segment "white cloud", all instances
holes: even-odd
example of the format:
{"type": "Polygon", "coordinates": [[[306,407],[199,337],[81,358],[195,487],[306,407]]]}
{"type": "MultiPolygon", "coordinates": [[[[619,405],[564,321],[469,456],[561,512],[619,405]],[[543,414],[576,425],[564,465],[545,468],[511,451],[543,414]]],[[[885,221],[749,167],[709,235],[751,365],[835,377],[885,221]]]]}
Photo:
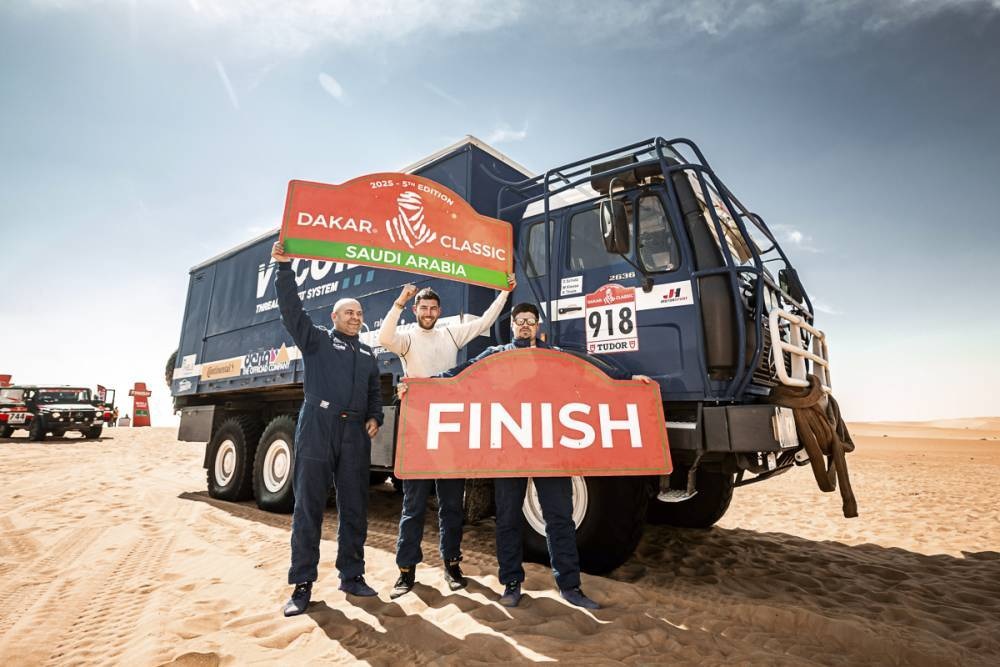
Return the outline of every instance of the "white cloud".
{"type": "Polygon", "coordinates": [[[239,100],[224,66],[220,60],[216,58],[214,62],[216,69],[225,90],[233,106],[237,110],[241,109],[240,108],[239,100]]]}
{"type": "Polygon", "coordinates": [[[522,141],[526,138],[528,133],[526,128],[519,130],[515,130],[504,124],[493,129],[486,137],[484,141],[489,144],[498,144],[500,143],[522,141]]]}
{"type": "Polygon", "coordinates": [[[807,252],[817,253],[821,251],[814,245],[812,237],[804,233],[800,230],[789,225],[779,224],[775,224],[770,227],[780,244],[794,247],[807,252]]]}
{"type": "Polygon", "coordinates": [[[318,77],[319,82],[322,88],[335,99],[342,102],[344,96],[344,92],[342,87],[337,80],[328,74],[324,73],[320,73],[318,77]]]}
{"type": "Polygon", "coordinates": [[[840,315],[844,312],[833,305],[819,298],[811,298],[813,309],[818,313],[829,315],[840,315]]]}

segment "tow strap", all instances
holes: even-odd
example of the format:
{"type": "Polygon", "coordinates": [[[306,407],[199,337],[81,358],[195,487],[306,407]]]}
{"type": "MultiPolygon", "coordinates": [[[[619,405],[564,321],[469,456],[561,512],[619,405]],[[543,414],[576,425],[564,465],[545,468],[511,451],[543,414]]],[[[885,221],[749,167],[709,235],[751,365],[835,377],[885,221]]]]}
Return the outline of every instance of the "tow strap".
{"type": "Polygon", "coordinates": [[[798,437],[807,452],[816,481],[821,491],[830,492],[836,490],[839,479],[844,518],[858,517],[857,503],[850,483],[845,454],[854,450],[855,446],[840,413],[839,406],[833,397],[825,393],[817,377],[808,375],[809,387],[779,386],[773,389],[769,400],[773,404],[792,409],[798,437]]]}

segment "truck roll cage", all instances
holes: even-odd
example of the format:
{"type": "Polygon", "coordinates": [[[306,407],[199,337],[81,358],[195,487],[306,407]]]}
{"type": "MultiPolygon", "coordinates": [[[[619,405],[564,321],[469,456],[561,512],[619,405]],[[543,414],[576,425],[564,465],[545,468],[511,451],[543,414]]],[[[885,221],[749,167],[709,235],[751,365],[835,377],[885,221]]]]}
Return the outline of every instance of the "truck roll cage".
{"type": "MultiPolygon", "coordinates": [[[[707,357],[705,322],[702,306],[702,279],[723,276],[730,292],[736,338],[736,361],[731,377],[711,399],[721,402],[741,402],[765,353],[765,331],[772,333],[767,345],[778,380],[786,384],[796,384],[804,378],[806,358],[822,370],[823,385],[830,386],[824,335],[813,327],[813,307],[804,289],[800,299],[793,298],[788,289],[776,283],[764,264],[777,261],[792,269],[790,261],[761,217],[747,209],[718,178],[695,143],[688,139],[655,137],[558,166],[536,176],[519,181],[504,180],[481,164],[482,171],[502,186],[497,195],[497,216],[515,225],[529,205],[541,201],[546,228],[551,225],[552,198],[581,186],[594,185],[603,196],[614,197],[611,187],[615,181],[630,189],[644,183],[661,183],[667,191],[668,215],[676,222],[679,232],[691,240],[684,223],[683,201],[692,215],[690,193],[678,191],[688,183],[698,202],[694,202],[713,235],[723,258],[721,267],[699,268],[692,263],[691,280],[700,329],[698,340],[698,359],[708,393],[712,386],[707,357]],[[764,291],[770,289],[779,303],[765,314],[764,291]],[[752,350],[748,355],[748,310],[753,323],[752,350]],[[790,328],[794,340],[786,345],[779,333],[790,328]],[[776,323],[773,311],[783,307],[789,310],[780,310],[784,328],[776,323]],[[762,251],[749,229],[753,228],[766,246],[762,251]],[[792,374],[786,371],[785,354],[791,357],[792,374]],[[749,251],[749,257],[736,257],[737,248],[749,251]],[[507,193],[517,198],[513,203],[505,203],[507,193]],[[814,348],[812,352],[807,349],[811,340],[814,348]]],[[[544,235],[549,299],[542,299],[535,286],[541,277],[526,281],[539,304],[554,302],[563,266],[551,263],[551,238],[548,232],[544,235]]],[[[547,312],[544,324],[554,345],[558,343],[558,330],[551,328],[552,317],[547,312]]],[[[520,265],[519,248],[513,250],[520,265]]]]}

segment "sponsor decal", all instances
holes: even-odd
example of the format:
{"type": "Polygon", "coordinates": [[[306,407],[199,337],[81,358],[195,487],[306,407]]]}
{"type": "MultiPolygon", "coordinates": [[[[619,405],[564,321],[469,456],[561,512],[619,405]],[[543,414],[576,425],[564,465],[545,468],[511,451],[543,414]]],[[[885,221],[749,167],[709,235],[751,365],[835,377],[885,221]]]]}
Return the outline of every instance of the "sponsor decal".
{"type": "Polygon", "coordinates": [[[591,364],[565,352],[542,349],[528,349],[498,353],[472,365],[455,378],[408,379],[409,387],[401,406],[394,473],[401,478],[557,476],[582,475],[660,475],[672,471],[659,385],[613,380],[591,364]]]}
{"type": "Polygon", "coordinates": [[[512,228],[505,222],[480,215],[456,193],[431,180],[409,174],[379,173],[357,178],[340,185],[335,185],[293,180],[289,184],[280,239],[288,253],[299,257],[361,264],[452,279],[507,290],[506,274],[512,271],[512,228]]]}
{"type": "Polygon", "coordinates": [[[185,373],[190,374],[194,372],[196,363],[197,354],[192,354],[190,355],[186,355],[182,357],[181,370],[185,373]]]}
{"type": "Polygon", "coordinates": [[[192,382],[186,379],[179,381],[178,387],[178,391],[182,392],[189,391],[193,386],[192,382]]]}
{"type": "Polygon", "coordinates": [[[202,364],[200,376],[202,380],[216,380],[239,376],[241,373],[243,357],[234,358],[202,364]]]}
{"type": "Polygon", "coordinates": [[[286,346],[282,344],[281,348],[248,353],[242,359],[239,375],[252,375],[276,372],[286,370],[290,367],[291,360],[286,346]]]}
{"type": "Polygon", "coordinates": [[[592,354],[608,354],[638,351],[639,342],[636,310],[636,293],[634,288],[613,284],[606,284],[593,293],[586,295],[584,316],[585,320],[587,351],[592,354]]]}
{"type": "Polygon", "coordinates": [[[681,286],[669,288],[661,297],[660,302],[662,304],[668,304],[682,302],[686,302],[690,300],[690,295],[684,293],[688,290],[681,286]]]}

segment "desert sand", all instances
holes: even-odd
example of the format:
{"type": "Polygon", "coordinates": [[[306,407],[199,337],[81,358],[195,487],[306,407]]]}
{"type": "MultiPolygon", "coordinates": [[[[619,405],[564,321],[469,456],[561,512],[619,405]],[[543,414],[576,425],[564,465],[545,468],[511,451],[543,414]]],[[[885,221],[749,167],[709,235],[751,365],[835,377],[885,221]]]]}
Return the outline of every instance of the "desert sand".
{"type": "Polygon", "coordinates": [[[203,665],[366,663],[392,665],[419,663],[462,664],[556,660],[578,663],[767,664],[1000,664],[1000,418],[911,424],[854,424],[857,451],[848,458],[861,517],[843,519],[838,494],[820,494],[807,468],[799,468],[769,482],[737,489],[729,512],[714,529],[693,531],[650,526],[634,558],[607,577],[584,576],[584,591],[607,607],[592,613],[568,606],[555,594],[549,569],[528,563],[525,599],[517,610],[499,607],[491,521],[467,528],[464,567],[473,580],[467,590],[452,594],[442,581],[435,529],[429,520],[423,549],[431,560],[419,568],[416,590],[394,602],[387,598],[396,573],[393,557],[400,499],[387,484],[373,492],[367,551],[368,581],[380,591],[379,599],[348,599],[335,589],[335,509],[327,513],[320,574],[308,615],[283,619],[290,517],[262,512],[251,503],[233,504],[212,500],[206,493],[202,445],[176,442],[174,429],[109,429],[99,442],[68,438],[32,444],[22,437],[0,440],[0,663],[9,665],[60,664],[203,665]]]}

